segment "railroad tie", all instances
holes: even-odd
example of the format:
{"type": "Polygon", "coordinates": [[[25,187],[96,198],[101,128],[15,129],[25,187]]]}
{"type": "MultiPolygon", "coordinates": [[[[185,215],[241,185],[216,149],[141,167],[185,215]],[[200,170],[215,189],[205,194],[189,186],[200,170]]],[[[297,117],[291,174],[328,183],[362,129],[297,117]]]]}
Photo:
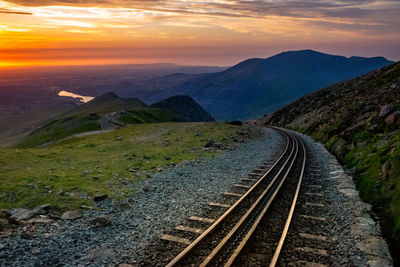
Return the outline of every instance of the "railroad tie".
{"type": "Polygon", "coordinates": [[[253,173],[249,173],[249,176],[260,176],[261,174],[260,173],[256,173],[252,172],[253,173]]]}
{"type": "Polygon", "coordinates": [[[301,261],[297,261],[296,264],[293,265],[297,266],[312,267],[325,267],[328,265],[313,262],[301,261]]]}
{"type": "Polygon", "coordinates": [[[324,195],[320,193],[315,193],[307,192],[304,194],[311,196],[323,197],[324,195]]]}
{"type": "Polygon", "coordinates": [[[327,239],[327,237],[326,236],[316,235],[309,234],[303,233],[299,233],[299,236],[302,238],[317,240],[322,241],[326,241],[327,239]]]}
{"type": "Polygon", "coordinates": [[[241,178],[242,181],[256,182],[259,180],[257,179],[245,178],[241,178]]]}
{"type": "Polygon", "coordinates": [[[307,185],[310,187],[318,189],[322,189],[322,186],[320,185],[307,185]]]}
{"type": "Polygon", "coordinates": [[[320,207],[321,208],[325,207],[325,205],[321,203],[316,203],[306,202],[306,206],[320,207]]]}
{"type": "Polygon", "coordinates": [[[258,168],[254,169],[254,171],[260,172],[267,171],[263,168],[258,168]]]}
{"type": "Polygon", "coordinates": [[[236,193],[230,192],[224,192],[223,195],[233,197],[241,197],[243,194],[236,193]]]}
{"type": "Polygon", "coordinates": [[[319,221],[326,221],[326,218],[322,217],[318,217],[305,215],[302,215],[300,216],[306,219],[316,220],[319,221]]]}
{"type": "Polygon", "coordinates": [[[185,232],[190,232],[198,234],[200,234],[204,232],[204,229],[190,227],[182,226],[184,225],[179,225],[175,227],[176,230],[187,231],[185,232]]]}
{"type": "Polygon", "coordinates": [[[236,184],[232,185],[235,187],[236,187],[248,189],[252,187],[248,185],[236,184]]]}
{"type": "Polygon", "coordinates": [[[327,256],[328,254],[327,250],[321,249],[312,248],[308,247],[298,247],[294,250],[301,252],[310,254],[314,254],[323,256],[327,256]]]}
{"type": "Polygon", "coordinates": [[[202,217],[193,216],[189,217],[189,220],[194,221],[209,223],[214,223],[215,221],[215,219],[206,218],[202,217]]]}
{"type": "Polygon", "coordinates": [[[173,242],[179,243],[187,245],[188,245],[192,242],[188,239],[184,238],[170,235],[166,234],[162,236],[161,235],[160,239],[173,242]]]}
{"type": "Polygon", "coordinates": [[[231,207],[231,205],[220,203],[210,202],[209,205],[214,207],[229,208],[231,207]]]}

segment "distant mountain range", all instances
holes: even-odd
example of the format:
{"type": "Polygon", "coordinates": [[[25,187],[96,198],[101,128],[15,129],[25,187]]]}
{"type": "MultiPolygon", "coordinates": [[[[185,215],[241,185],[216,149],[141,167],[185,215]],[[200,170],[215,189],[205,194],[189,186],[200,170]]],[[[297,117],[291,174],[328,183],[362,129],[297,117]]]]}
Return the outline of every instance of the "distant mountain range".
{"type": "Polygon", "coordinates": [[[306,94],[334,83],[361,75],[387,65],[393,62],[381,57],[366,58],[362,57],[347,57],[326,54],[310,50],[300,50],[281,53],[266,59],[255,58],[246,60],[232,67],[217,73],[191,75],[179,73],[151,79],[140,83],[125,82],[114,86],[112,90],[123,96],[137,97],[148,103],[152,103],[173,95],[181,94],[190,96],[214,117],[219,120],[248,119],[272,112],[298,98],[306,94]]]}

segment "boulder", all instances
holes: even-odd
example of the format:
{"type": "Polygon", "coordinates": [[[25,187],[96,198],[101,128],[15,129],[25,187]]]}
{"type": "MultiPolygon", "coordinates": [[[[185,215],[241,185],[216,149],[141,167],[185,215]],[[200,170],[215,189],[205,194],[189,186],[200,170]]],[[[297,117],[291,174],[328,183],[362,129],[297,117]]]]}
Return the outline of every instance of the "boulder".
{"type": "Polygon", "coordinates": [[[16,209],[12,209],[9,211],[10,217],[10,221],[16,223],[18,223],[22,221],[23,220],[28,220],[35,216],[35,212],[28,209],[18,208],[16,209]]]}
{"type": "Polygon", "coordinates": [[[215,142],[214,140],[209,140],[205,145],[204,147],[207,148],[212,147],[215,142]]]}
{"type": "Polygon", "coordinates": [[[148,192],[152,192],[156,190],[156,189],[153,185],[149,184],[147,184],[143,186],[143,191],[148,192]]]}
{"type": "Polygon", "coordinates": [[[43,215],[45,214],[50,210],[51,206],[50,204],[44,204],[42,205],[37,207],[32,210],[34,213],[35,211],[35,215],[43,215]]]}
{"type": "Polygon", "coordinates": [[[109,217],[106,215],[104,214],[90,220],[89,219],[89,223],[97,227],[102,227],[107,225],[111,223],[111,221],[109,217]]]}
{"type": "Polygon", "coordinates": [[[381,237],[376,236],[372,236],[368,238],[367,238],[360,242],[356,243],[357,248],[366,253],[370,255],[385,258],[390,258],[390,254],[386,243],[381,237]]]}
{"type": "Polygon", "coordinates": [[[212,148],[221,150],[225,149],[225,147],[222,143],[218,142],[215,142],[212,146],[212,148]]]}
{"type": "Polygon", "coordinates": [[[400,113],[399,111],[395,111],[397,112],[394,112],[386,116],[384,120],[387,125],[392,125],[393,123],[397,123],[397,125],[400,118],[400,113]]]}
{"type": "Polygon", "coordinates": [[[391,175],[390,174],[392,168],[392,165],[390,161],[388,160],[382,165],[382,169],[380,174],[379,175],[380,180],[384,181],[388,179],[387,178],[391,175]]]}
{"type": "Polygon", "coordinates": [[[382,106],[381,105],[381,110],[379,114],[379,117],[382,118],[386,117],[391,112],[393,108],[393,106],[390,102],[390,104],[386,104],[382,106]]]}
{"type": "Polygon", "coordinates": [[[72,211],[68,211],[63,213],[61,217],[61,219],[66,220],[75,220],[82,217],[83,216],[81,212],[79,211],[74,210],[72,211]]]}
{"type": "Polygon", "coordinates": [[[214,141],[215,140],[211,140],[207,142],[204,147],[206,148],[219,149],[225,149],[225,147],[222,143],[214,141]]]}
{"type": "Polygon", "coordinates": [[[108,198],[108,195],[106,194],[100,194],[102,195],[98,195],[94,196],[93,200],[96,202],[104,200],[108,198]]]}
{"type": "Polygon", "coordinates": [[[29,224],[48,224],[53,222],[53,220],[48,218],[33,218],[29,220],[26,222],[29,224]]]}

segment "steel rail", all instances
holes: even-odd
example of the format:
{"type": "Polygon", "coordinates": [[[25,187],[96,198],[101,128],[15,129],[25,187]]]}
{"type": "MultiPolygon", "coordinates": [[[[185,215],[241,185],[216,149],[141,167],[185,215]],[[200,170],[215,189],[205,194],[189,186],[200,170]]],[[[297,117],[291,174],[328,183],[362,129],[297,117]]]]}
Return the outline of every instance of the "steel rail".
{"type": "MultiPolygon", "coordinates": [[[[180,253],[170,262],[165,266],[170,267],[175,266],[179,264],[201,241],[212,233],[237,207],[243,200],[247,198],[252,191],[258,186],[277,165],[282,159],[288,150],[289,148],[289,135],[285,131],[279,130],[285,137],[286,141],[286,145],[284,150],[279,157],[263,176],[238,200],[221,216],[208,228],[197,238],[180,253]]],[[[272,181],[269,186],[270,187],[272,181]]]]}
{"type": "Polygon", "coordinates": [[[221,252],[223,248],[227,243],[239,230],[245,223],[247,221],[251,219],[251,213],[258,207],[259,207],[267,194],[267,193],[271,193],[270,189],[277,182],[278,184],[273,190],[260,214],[254,216],[257,218],[248,232],[244,238],[231,256],[225,264],[225,266],[230,266],[242,250],[249,239],[257,227],[262,218],[268,209],[270,205],[275,198],[285,180],[292,168],[297,157],[298,151],[298,140],[291,135],[290,136],[295,145],[293,147],[290,155],[280,170],[276,175],[273,180],[270,184],[259,197],[257,200],[246,213],[225,237],[214,249],[200,265],[200,267],[204,267],[210,264],[213,259],[221,252]],[[290,164],[286,172],[283,177],[279,180],[278,179],[290,160],[291,160],[290,164]]]}
{"type": "Polygon", "coordinates": [[[272,259],[269,265],[271,267],[275,267],[279,258],[280,253],[283,247],[290,225],[293,215],[294,211],[297,201],[300,189],[304,174],[306,161],[307,156],[305,147],[303,142],[300,138],[299,140],[302,146],[303,154],[303,158],[302,167],[297,186],[295,195],[293,199],[290,211],[283,231],[277,247],[275,251],[272,259]]]}

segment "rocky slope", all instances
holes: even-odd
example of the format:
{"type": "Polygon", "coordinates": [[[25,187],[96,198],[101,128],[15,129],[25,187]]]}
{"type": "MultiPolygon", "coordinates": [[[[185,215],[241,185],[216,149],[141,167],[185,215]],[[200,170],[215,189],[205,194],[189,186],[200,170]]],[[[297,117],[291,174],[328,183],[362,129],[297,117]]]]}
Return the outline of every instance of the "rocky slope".
{"type": "MultiPolygon", "coordinates": [[[[310,135],[325,145],[343,163],[354,172],[355,181],[361,197],[372,204],[373,209],[380,218],[383,232],[388,241],[393,253],[400,244],[400,106],[400,63],[398,62],[354,79],[341,82],[305,96],[272,114],[263,117],[257,121],[263,124],[284,126],[310,135]]],[[[395,263],[399,264],[399,259],[395,258],[395,263]]]]}

